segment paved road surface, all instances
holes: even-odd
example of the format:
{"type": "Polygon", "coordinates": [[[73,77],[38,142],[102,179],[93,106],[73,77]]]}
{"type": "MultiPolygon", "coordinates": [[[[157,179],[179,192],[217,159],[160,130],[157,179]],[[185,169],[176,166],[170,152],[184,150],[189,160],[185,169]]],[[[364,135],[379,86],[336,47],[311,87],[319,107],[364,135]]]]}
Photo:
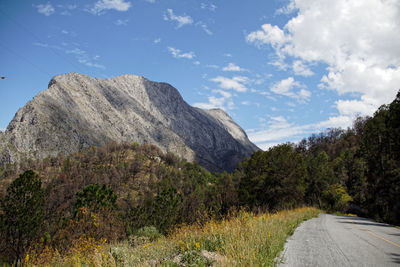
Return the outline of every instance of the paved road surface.
{"type": "Polygon", "coordinates": [[[296,230],[292,237],[289,238],[281,257],[281,262],[278,266],[282,267],[291,266],[380,266],[400,266],[400,229],[395,228],[388,225],[375,222],[364,218],[321,214],[318,218],[314,218],[301,224],[296,230]]]}

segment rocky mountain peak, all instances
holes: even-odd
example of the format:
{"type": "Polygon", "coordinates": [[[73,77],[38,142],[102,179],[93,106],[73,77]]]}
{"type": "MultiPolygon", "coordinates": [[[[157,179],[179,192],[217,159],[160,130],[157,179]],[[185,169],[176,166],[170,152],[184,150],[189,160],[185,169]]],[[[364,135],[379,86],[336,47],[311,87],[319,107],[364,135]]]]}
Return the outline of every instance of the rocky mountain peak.
{"type": "Polygon", "coordinates": [[[8,126],[5,134],[1,137],[0,152],[2,163],[15,160],[21,156],[42,158],[63,153],[67,154],[94,145],[103,145],[111,141],[149,143],[155,144],[165,151],[173,152],[191,161],[196,160],[202,165],[210,170],[232,170],[243,157],[249,156],[258,148],[249,141],[244,131],[223,111],[218,109],[204,110],[192,107],[185,102],[177,90],[169,84],[149,81],[144,77],[128,74],[108,79],[93,78],[87,75],[76,73],[55,76],[50,82],[47,89],[41,92],[19,110],[8,126]]]}

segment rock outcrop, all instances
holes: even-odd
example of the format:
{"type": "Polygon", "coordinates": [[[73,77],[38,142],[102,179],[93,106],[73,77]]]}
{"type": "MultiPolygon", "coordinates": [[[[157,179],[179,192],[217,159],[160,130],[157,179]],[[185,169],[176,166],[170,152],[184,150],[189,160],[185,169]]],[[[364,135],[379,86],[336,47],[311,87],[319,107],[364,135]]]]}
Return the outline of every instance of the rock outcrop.
{"type": "Polygon", "coordinates": [[[112,141],[121,142],[132,142],[157,144],[164,152],[172,152],[190,161],[196,160],[199,164],[212,171],[233,170],[238,162],[258,149],[255,145],[249,141],[244,131],[223,111],[218,109],[204,110],[192,107],[185,102],[177,90],[169,84],[153,82],[139,76],[125,75],[109,79],[99,79],[76,73],[55,76],[50,82],[48,88],[37,95],[17,112],[4,133],[0,133],[0,159],[2,164],[18,161],[22,157],[43,158],[61,153],[68,154],[95,145],[103,145],[112,141]]]}

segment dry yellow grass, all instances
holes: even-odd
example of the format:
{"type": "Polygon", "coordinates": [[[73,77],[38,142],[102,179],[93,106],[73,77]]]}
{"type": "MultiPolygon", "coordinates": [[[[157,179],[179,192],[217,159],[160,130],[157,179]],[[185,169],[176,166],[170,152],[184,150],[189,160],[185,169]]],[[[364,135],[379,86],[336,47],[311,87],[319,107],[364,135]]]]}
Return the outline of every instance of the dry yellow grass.
{"type": "MultiPolygon", "coordinates": [[[[178,264],[186,264],[186,266],[239,266],[275,266],[275,259],[283,248],[286,239],[302,221],[309,219],[318,215],[320,211],[314,208],[305,208],[287,210],[272,214],[268,213],[257,215],[246,212],[239,212],[235,217],[220,221],[211,221],[201,226],[197,225],[183,226],[177,229],[167,237],[162,237],[153,242],[146,242],[131,247],[128,242],[110,245],[97,243],[93,240],[82,240],[76,247],[71,249],[72,253],[63,256],[54,252],[52,259],[46,258],[48,266],[163,266],[181,266],[178,264]],[[208,254],[214,255],[210,258],[206,258],[208,254]]],[[[33,266],[37,259],[28,256],[27,265],[33,266]]]]}

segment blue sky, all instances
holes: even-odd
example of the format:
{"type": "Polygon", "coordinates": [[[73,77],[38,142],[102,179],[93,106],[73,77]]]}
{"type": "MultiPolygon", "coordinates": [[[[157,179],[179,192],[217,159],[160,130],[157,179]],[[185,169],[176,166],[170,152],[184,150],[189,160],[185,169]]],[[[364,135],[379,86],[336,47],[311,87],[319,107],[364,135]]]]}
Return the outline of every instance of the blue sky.
{"type": "Polygon", "coordinates": [[[100,78],[108,78],[128,73],[143,76],[151,80],[169,83],[179,90],[185,100],[191,105],[203,108],[222,108],[246,131],[250,139],[263,149],[282,142],[294,142],[327,128],[351,126],[353,118],[358,115],[372,115],[380,105],[390,103],[400,88],[400,2],[396,0],[316,0],[254,0],[250,1],[194,0],[101,0],[55,1],[36,0],[28,1],[2,0],[0,4],[0,76],[6,76],[0,83],[0,129],[4,131],[15,112],[46,87],[52,76],[70,72],[77,72],[100,78]]]}

